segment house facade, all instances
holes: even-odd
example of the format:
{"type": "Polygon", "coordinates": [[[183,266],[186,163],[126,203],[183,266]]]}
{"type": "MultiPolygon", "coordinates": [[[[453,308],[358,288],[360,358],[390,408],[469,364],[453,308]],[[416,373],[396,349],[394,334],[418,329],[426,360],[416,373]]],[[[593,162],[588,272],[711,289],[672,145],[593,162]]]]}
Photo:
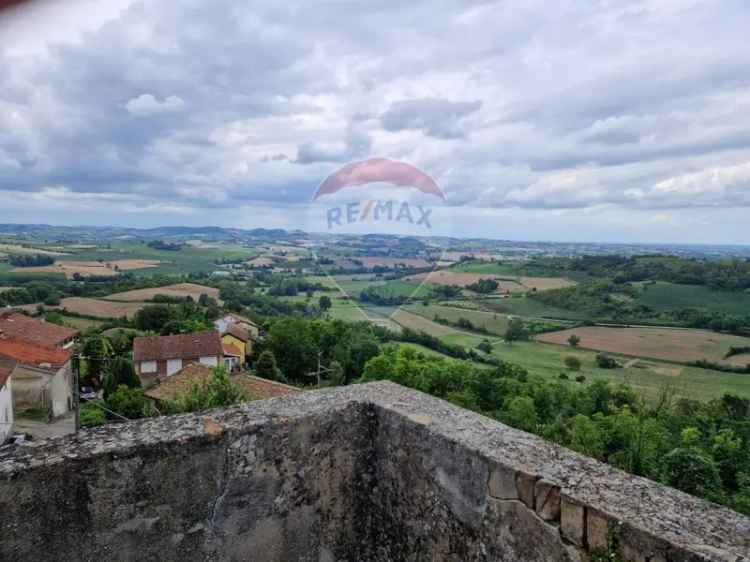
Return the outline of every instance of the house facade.
{"type": "Polygon", "coordinates": [[[214,325],[221,335],[222,341],[225,345],[231,345],[241,350],[241,360],[239,364],[240,367],[244,366],[246,361],[246,357],[250,355],[252,351],[254,342],[258,339],[260,332],[259,326],[249,319],[240,315],[230,313],[215,321],[214,325]]]}
{"type": "Polygon", "coordinates": [[[44,347],[24,341],[0,335],[0,366],[8,367],[12,364],[12,401],[15,412],[31,409],[46,411],[53,418],[64,415],[72,409],[73,387],[73,379],[70,350],[44,347]]]}
{"type": "Polygon", "coordinates": [[[14,414],[12,396],[12,376],[12,368],[0,365],[0,446],[11,436],[13,430],[14,414]]]}
{"type": "Polygon", "coordinates": [[[135,337],[133,344],[133,355],[136,371],[141,380],[145,384],[164,379],[173,375],[184,367],[191,364],[201,364],[211,368],[223,364],[224,356],[221,339],[218,332],[213,330],[198,333],[163,336],[135,337]]]}

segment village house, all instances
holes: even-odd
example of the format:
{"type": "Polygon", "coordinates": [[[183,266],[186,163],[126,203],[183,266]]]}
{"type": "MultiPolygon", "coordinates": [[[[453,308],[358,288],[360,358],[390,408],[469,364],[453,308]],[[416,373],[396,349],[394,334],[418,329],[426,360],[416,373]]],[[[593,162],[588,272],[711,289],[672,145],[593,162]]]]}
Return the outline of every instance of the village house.
{"type": "Polygon", "coordinates": [[[254,342],[258,339],[260,331],[258,325],[248,318],[236,314],[230,313],[215,321],[214,325],[221,335],[223,346],[224,344],[225,365],[231,370],[242,368],[246,362],[246,357],[251,354],[254,342]]]}
{"type": "MultiPolygon", "coordinates": [[[[191,364],[146,391],[145,395],[158,402],[164,403],[172,401],[189,392],[196,385],[201,386],[209,382],[213,374],[212,369],[200,364],[191,364]]],[[[247,400],[258,400],[298,393],[300,389],[288,385],[241,373],[231,375],[230,380],[242,389],[247,400]]]]}
{"type": "Polygon", "coordinates": [[[136,371],[142,382],[146,384],[169,377],[190,364],[201,364],[211,368],[223,364],[224,353],[219,332],[213,330],[203,332],[165,336],[136,337],[133,342],[133,355],[136,371]]]}
{"type": "MultiPolygon", "coordinates": [[[[62,416],[71,410],[73,379],[71,364],[71,348],[78,333],[77,330],[54,324],[16,312],[0,313],[0,370],[10,370],[12,404],[15,412],[32,409],[46,412],[51,419],[62,416]]],[[[4,413],[0,408],[0,420],[4,413]]]]}
{"type": "Polygon", "coordinates": [[[73,377],[71,366],[71,350],[49,347],[44,347],[0,334],[0,367],[11,368],[13,408],[17,412],[30,409],[46,411],[51,418],[62,416],[72,409],[72,399],[73,377]]]}
{"type": "Polygon", "coordinates": [[[8,366],[4,366],[0,365],[0,446],[4,443],[12,433],[13,428],[14,414],[12,398],[11,380],[12,368],[8,366]]]}
{"type": "Polygon", "coordinates": [[[74,344],[75,338],[78,334],[78,330],[54,324],[16,312],[4,313],[0,312],[0,334],[10,338],[45,347],[68,349],[74,344]]]}

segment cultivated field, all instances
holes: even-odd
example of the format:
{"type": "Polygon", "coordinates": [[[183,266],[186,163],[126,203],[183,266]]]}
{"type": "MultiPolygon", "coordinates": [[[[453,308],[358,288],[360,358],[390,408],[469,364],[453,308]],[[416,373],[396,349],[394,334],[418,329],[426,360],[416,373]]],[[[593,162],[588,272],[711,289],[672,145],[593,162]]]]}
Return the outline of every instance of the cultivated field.
{"type": "Polygon", "coordinates": [[[97,276],[113,276],[118,275],[120,271],[126,271],[150,268],[159,266],[161,262],[152,260],[124,259],[107,262],[59,261],[52,265],[46,266],[15,268],[11,272],[20,273],[28,272],[45,273],[63,273],[67,278],[72,278],[77,274],[84,277],[97,276]]]}
{"type": "Polygon", "coordinates": [[[690,330],[651,328],[583,327],[540,335],[535,338],[541,342],[565,345],[570,335],[575,334],[581,339],[580,347],[594,350],[639,357],[643,357],[683,363],[705,359],[714,362],[724,362],[724,357],[731,346],[739,347],[750,346],[750,338],[721,334],[704,330],[690,330]]]}
{"type": "Polygon", "coordinates": [[[530,289],[535,289],[540,291],[563,288],[575,285],[576,283],[567,279],[559,277],[532,277],[522,276],[518,279],[522,285],[530,289]]]}
{"type": "Polygon", "coordinates": [[[46,250],[33,247],[28,247],[16,244],[10,244],[0,243],[0,252],[12,254],[30,254],[56,256],[65,255],[64,252],[46,250]]]}
{"type": "Polygon", "coordinates": [[[402,266],[418,268],[430,267],[430,263],[423,259],[417,258],[385,257],[355,257],[354,259],[363,263],[364,267],[371,268],[379,266],[392,268],[402,266]]]}
{"type": "Polygon", "coordinates": [[[181,283],[172,285],[160,287],[127,291],[110,295],[104,298],[109,301],[136,302],[143,302],[151,300],[156,295],[164,295],[179,298],[191,297],[197,301],[201,294],[205,294],[214,299],[221,304],[219,297],[220,292],[219,289],[213,288],[191,283],[181,283]]]}
{"type": "Polygon", "coordinates": [[[433,321],[436,315],[455,324],[462,318],[471,321],[473,325],[479,328],[483,328],[493,334],[501,336],[505,334],[508,324],[508,316],[500,313],[487,312],[479,310],[469,310],[451,306],[431,305],[426,306],[418,304],[416,305],[409,305],[404,307],[408,312],[422,316],[433,321]]]}
{"type": "Polygon", "coordinates": [[[403,327],[412,329],[416,331],[424,332],[435,337],[442,337],[459,332],[451,327],[440,324],[426,318],[403,309],[398,309],[391,317],[392,320],[403,327]]]}
{"type": "Polygon", "coordinates": [[[70,297],[61,300],[60,305],[54,308],[65,311],[92,317],[97,318],[115,318],[126,317],[131,318],[146,304],[139,302],[114,302],[105,300],[75,297],[70,297]]]}
{"type": "Polygon", "coordinates": [[[750,365],[750,353],[745,353],[747,354],[742,354],[736,355],[726,359],[726,363],[730,364],[730,365],[743,367],[749,365],[750,365]]]}
{"type": "Polygon", "coordinates": [[[493,279],[499,283],[499,292],[505,292],[518,293],[530,290],[536,290],[540,291],[567,287],[576,284],[572,281],[559,277],[530,277],[526,276],[514,277],[492,273],[458,271],[451,269],[444,269],[410,276],[406,278],[415,281],[426,280],[430,283],[463,287],[474,284],[482,279],[493,279]]]}

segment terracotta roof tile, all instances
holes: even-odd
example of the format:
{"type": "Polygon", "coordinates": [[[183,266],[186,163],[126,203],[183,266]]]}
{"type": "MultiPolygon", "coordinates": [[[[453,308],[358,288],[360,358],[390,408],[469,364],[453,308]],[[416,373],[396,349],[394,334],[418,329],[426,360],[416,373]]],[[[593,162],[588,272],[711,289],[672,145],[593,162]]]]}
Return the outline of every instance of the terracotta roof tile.
{"type": "MultiPolygon", "coordinates": [[[[190,391],[194,384],[201,385],[209,381],[213,375],[213,370],[205,365],[197,364],[190,364],[145,392],[151,398],[164,401],[173,400],[190,391]]],[[[244,374],[231,375],[231,380],[243,389],[249,400],[258,400],[298,393],[302,391],[291,386],[261,378],[244,374]]]]}
{"type": "Polygon", "coordinates": [[[227,324],[227,326],[222,335],[227,334],[231,335],[245,342],[250,341],[250,335],[248,331],[237,324],[233,323],[227,324]]]}
{"type": "Polygon", "coordinates": [[[209,356],[223,356],[222,344],[218,331],[212,331],[164,336],[135,337],[133,344],[134,361],[146,361],[175,359],[186,359],[209,356]]]}
{"type": "Polygon", "coordinates": [[[11,313],[9,314],[0,314],[0,333],[10,337],[46,347],[52,347],[59,346],[71,339],[78,334],[77,330],[61,326],[30,317],[20,313],[11,313]]]}
{"type": "Polygon", "coordinates": [[[50,347],[44,347],[16,339],[6,338],[0,338],[0,356],[17,362],[26,365],[39,367],[48,364],[52,367],[58,368],[65,364],[71,357],[71,351],[50,347]]]}

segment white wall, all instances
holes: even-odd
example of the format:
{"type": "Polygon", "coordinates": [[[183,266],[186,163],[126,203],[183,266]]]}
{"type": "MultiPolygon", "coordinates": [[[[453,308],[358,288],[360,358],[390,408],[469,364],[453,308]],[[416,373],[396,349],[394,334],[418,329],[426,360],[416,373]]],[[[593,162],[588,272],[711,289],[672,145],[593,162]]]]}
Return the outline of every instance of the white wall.
{"type": "Polygon", "coordinates": [[[140,373],[146,374],[151,373],[155,373],[157,370],[157,361],[141,361],[139,367],[140,373]]]}
{"type": "Polygon", "coordinates": [[[50,395],[50,399],[52,403],[52,413],[53,417],[57,417],[66,413],[70,410],[72,399],[72,374],[70,366],[70,361],[52,377],[49,387],[50,395]]]}
{"type": "Polygon", "coordinates": [[[0,444],[4,443],[12,432],[12,426],[14,418],[12,395],[12,391],[11,387],[12,383],[12,377],[7,380],[5,385],[0,390],[0,444]]]}
{"type": "Polygon", "coordinates": [[[171,376],[182,368],[182,359],[169,359],[167,362],[167,376],[171,376]]]}
{"type": "Polygon", "coordinates": [[[200,357],[199,362],[204,365],[212,367],[214,367],[218,366],[218,359],[215,355],[211,357],[200,357]]]}

